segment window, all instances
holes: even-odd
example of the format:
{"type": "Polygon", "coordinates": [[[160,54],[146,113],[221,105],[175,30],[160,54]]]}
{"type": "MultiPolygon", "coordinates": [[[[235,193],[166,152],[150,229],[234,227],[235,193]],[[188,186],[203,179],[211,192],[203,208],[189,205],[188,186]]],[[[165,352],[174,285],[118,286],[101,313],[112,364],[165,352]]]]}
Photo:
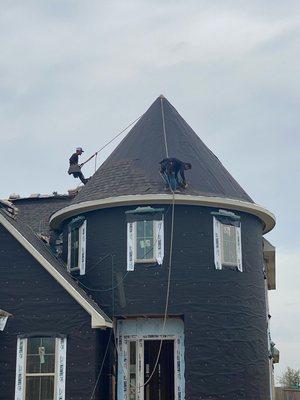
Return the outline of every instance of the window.
{"type": "Polygon", "coordinates": [[[135,256],[136,254],[135,262],[145,262],[145,261],[149,262],[154,261],[155,254],[154,243],[155,238],[154,235],[155,227],[156,229],[155,221],[136,221],[135,224],[135,243],[136,249],[135,256]]]}
{"type": "Polygon", "coordinates": [[[69,271],[79,271],[81,276],[85,274],[86,258],[86,220],[82,217],[78,217],[71,221],[69,225],[68,240],[68,261],[67,265],[69,271]]]}
{"type": "Polygon", "coordinates": [[[242,272],[241,234],[241,226],[239,217],[232,213],[221,209],[218,213],[211,213],[215,216],[213,217],[214,225],[214,256],[216,269],[235,268],[242,272]]]}
{"type": "Polygon", "coordinates": [[[64,400],[65,396],[65,378],[66,356],[66,338],[44,337],[29,337],[27,338],[19,338],[17,345],[17,360],[16,383],[15,400],[64,400]]]}
{"type": "Polygon", "coordinates": [[[127,228],[128,237],[127,238],[128,245],[127,252],[127,270],[134,270],[134,264],[142,264],[149,263],[161,265],[163,261],[164,249],[164,244],[163,240],[164,232],[163,220],[141,220],[133,222],[129,222],[127,228]]]}

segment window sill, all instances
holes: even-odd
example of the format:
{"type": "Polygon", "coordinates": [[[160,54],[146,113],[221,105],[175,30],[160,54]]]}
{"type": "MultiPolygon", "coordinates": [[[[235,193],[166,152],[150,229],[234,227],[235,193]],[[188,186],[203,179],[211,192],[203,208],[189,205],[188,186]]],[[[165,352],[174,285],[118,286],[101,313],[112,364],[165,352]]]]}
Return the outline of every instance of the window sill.
{"type": "Polygon", "coordinates": [[[135,260],[134,263],[137,264],[152,264],[157,263],[157,260],[155,259],[137,259],[139,260],[135,260]]]}

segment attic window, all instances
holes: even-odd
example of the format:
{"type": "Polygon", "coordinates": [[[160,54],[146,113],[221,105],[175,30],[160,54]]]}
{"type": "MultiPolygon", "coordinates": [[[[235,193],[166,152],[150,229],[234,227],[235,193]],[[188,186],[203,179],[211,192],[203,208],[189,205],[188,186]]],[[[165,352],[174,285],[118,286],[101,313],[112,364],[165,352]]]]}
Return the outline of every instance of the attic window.
{"type": "Polygon", "coordinates": [[[86,221],[84,217],[77,217],[70,222],[68,226],[68,260],[67,264],[69,272],[79,271],[81,276],[85,274],[86,254],[86,221]]]}
{"type": "Polygon", "coordinates": [[[164,209],[154,209],[150,207],[140,207],[135,210],[126,212],[127,222],[127,271],[133,271],[136,264],[156,264],[161,265],[163,261],[164,249],[164,232],[163,213],[164,209]]]}
{"type": "Polygon", "coordinates": [[[237,269],[242,272],[242,260],[241,237],[241,228],[240,217],[231,212],[224,210],[219,210],[219,212],[212,212],[213,218],[214,244],[214,252],[215,268],[221,270],[221,269],[230,268],[237,269]]]}

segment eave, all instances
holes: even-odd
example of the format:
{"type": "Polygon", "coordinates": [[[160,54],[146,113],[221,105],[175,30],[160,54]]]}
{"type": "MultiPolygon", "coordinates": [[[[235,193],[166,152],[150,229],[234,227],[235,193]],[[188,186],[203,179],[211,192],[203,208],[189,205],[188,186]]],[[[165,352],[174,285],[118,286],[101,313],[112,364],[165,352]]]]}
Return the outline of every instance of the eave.
{"type": "MultiPolygon", "coordinates": [[[[115,197],[111,197],[97,200],[88,201],[70,205],[54,213],[50,219],[50,224],[53,229],[60,229],[62,224],[65,220],[81,213],[107,208],[133,205],[156,204],[170,204],[173,200],[172,194],[148,194],[146,195],[128,195],[115,197]]],[[[257,204],[239,200],[226,198],[216,197],[196,196],[190,195],[174,194],[174,200],[176,205],[185,205],[202,206],[220,208],[241,211],[254,215],[262,221],[264,234],[272,230],[276,223],[275,216],[265,208],[257,204]]]]}

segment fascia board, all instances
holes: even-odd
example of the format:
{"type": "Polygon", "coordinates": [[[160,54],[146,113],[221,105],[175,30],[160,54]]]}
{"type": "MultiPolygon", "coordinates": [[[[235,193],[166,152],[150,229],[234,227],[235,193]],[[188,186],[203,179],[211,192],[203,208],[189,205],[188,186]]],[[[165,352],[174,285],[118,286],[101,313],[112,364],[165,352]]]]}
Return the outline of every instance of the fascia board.
{"type": "MultiPolygon", "coordinates": [[[[50,224],[53,229],[59,229],[64,220],[72,217],[80,213],[106,208],[129,205],[154,204],[170,204],[173,200],[173,195],[169,194],[150,194],[146,195],[133,195],[113,197],[79,203],[70,205],[54,213],[50,219],[50,224]]],[[[196,196],[188,195],[175,194],[174,198],[175,204],[182,205],[191,205],[213,207],[242,211],[257,216],[264,224],[263,232],[264,234],[272,230],[276,223],[275,215],[263,207],[254,203],[247,202],[239,200],[217,197],[196,196]]]]}
{"type": "Polygon", "coordinates": [[[91,317],[91,326],[94,328],[111,328],[112,324],[104,319],[102,315],[100,315],[84,297],[59,273],[56,269],[52,267],[51,263],[45,259],[25,237],[21,235],[21,233],[0,214],[0,222],[15,239],[37,260],[57,282],[80,304],[91,317]]]}

